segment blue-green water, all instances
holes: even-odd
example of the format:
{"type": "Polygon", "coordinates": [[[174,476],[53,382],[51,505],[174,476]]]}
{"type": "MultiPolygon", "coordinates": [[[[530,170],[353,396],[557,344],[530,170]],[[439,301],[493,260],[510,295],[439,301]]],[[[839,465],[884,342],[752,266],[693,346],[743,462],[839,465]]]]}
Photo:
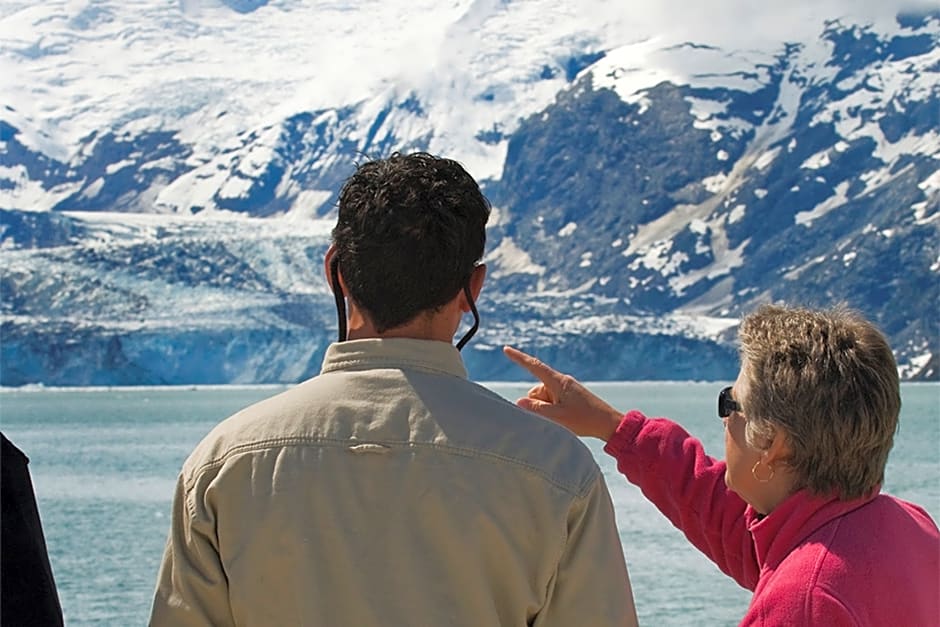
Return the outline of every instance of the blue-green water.
{"type": "MultiPolygon", "coordinates": [[[[153,389],[3,391],[0,395],[0,429],[28,455],[51,559],[67,625],[145,625],[167,531],[169,510],[176,476],[189,451],[214,424],[246,405],[279,392],[283,388],[153,389]]],[[[620,475],[597,441],[587,440],[608,478],[642,625],[735,625],[744,613],[750,596],[708,562],[620,475]]],[[[940,518],[940,385],[909,384],[902,386],[903,407],[900,428],[887,470],[885,491],[923,505],[935,519],[940,518]]],[[[667,416],[686,426],[715,457],[723,454],[723,430],[714,408],[719,383],[607,383],[591,386],[619,409],[639,408],[651,416],[667,416]]],[[[525,392],[528,384],[490,384],[491,388],[513,400],[525,392]]]]}

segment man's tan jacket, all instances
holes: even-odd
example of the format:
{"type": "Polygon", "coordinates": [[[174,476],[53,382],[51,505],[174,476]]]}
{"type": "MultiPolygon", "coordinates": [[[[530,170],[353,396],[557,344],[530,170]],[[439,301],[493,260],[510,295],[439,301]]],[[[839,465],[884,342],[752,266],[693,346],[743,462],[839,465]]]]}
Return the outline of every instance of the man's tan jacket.
{"type": "Polygon", "coordinates": [[[636,624],[633,599],[607,487],[590,451],[569,431],[525,411],[468,379],[458,352],[447,343],[405,339],[347,341],[329,346],[320,376],[244,410],[219,424],[197,447],[182,467],[174,500],[171,528],[153,603],[152,626],[468,626],[543,626],[576,627],[636,624]]]}

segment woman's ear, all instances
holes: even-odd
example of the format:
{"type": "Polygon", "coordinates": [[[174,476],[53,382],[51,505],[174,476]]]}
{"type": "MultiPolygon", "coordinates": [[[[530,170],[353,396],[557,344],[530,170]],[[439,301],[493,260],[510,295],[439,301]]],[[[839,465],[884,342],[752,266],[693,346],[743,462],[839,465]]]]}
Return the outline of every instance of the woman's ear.
{"type": "Polygon", "coordinates": [[[769,465],[776,465],[785,464],[791,455],[790,443],[786,434],[782,429],[776,427],[775,433],[769,447],[763,451],[762,456],[763,461],[769,465]]]}

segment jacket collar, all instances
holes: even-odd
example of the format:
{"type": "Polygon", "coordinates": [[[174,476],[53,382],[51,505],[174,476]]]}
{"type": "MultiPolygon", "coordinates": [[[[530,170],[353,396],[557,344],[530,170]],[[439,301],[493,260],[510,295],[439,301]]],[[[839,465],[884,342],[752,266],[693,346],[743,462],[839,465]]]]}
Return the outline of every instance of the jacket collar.
{"type": "Polygon", "coordinates": [[[849,501],[841,501],[835,496],[815,496],[807,490],[801,490],[790,496],[773,510],[769,515],[762,517],[749,505],[745,513],[745,521],[754,541],[756,556],[761,568],[776,568],[783,559],[812,533],[830,521],[863,506],[875,498],[880,491],[880,486],[868,496],[849,501]]]}
{"type": "Polygon", "coordinates": [[[453,345],[439,341],[402,338],[372,339],[351,340],[334,343],[327,348],[321,370],[321,374],[339,371],[356,371],[387,368],[400,369],[405,368],[422,370],[450,375],[466,379],[468,375],[459,353],[453,345]]]}

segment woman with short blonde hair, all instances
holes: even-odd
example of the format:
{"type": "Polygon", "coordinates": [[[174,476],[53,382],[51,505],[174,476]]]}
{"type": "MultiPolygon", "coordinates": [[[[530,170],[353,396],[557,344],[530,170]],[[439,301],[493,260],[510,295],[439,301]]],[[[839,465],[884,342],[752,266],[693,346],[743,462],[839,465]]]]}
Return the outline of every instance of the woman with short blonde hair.
{"type": "Polygon", "coordinates": [[[862,316],[843,307],[821,310],[767,305],[746,317],[740,326],[741,368],[735,383],[719,392],[718,413],[725,425],[725,460],[707,457],[700,442],[669,419],[650,419],[634,409],[624,416],[571,377],[558,372],[529,355],[506,346],[506,355],[541,380],[518,404],[566,426],[579,435],[606,440],[605,451],[617,459],[619,469],[686,537],[724,572],[755,593],[740,625],[940,625],[940,531],[923,508],[879,492],[897,425],[901,402],[898,373],[892,352],[882,333],[862,316]]]}
{"type": "Polygon", "coordinates": [[[789,309],[778,306],[764,306],[744,320],[739,331],[743,372],[750,392],[742,402],[742,414],[747,417],[745,433],[748,444],[758,448],[779,428],[786,432],[790,443],[790,455],[786,462],[794,471],[798,488],[807,488],[818,494],[837,493],[846,499],[861,497],[875,490],[883,480],[884,470],[897,428],[901,402],[897,369],[891,349],[881,333],[857,313],[841,307],[830,310],[789,309]]]}

